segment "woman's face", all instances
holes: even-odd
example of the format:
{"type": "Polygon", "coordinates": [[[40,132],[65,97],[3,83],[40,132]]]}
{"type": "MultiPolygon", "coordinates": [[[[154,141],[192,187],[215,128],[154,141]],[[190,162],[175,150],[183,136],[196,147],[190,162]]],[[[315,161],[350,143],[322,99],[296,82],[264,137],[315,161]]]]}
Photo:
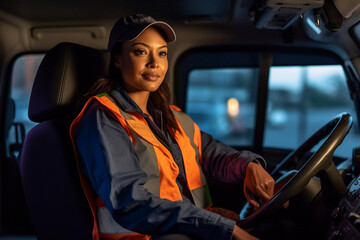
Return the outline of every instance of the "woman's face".
{"type": "Polygon", "coordinates": [[[168,68],[167,51],[167,44],[165,40],[159,32],[155,28],[149,27],[140,35],[136,39],[123,43],[121,54],[117,55],[115,59],[115,67],[119,68],[121,71],[125,87],[127,91],[132,93],[137,92],[151,92],[156,91],[163,81],[165,77],[168,68]]]}

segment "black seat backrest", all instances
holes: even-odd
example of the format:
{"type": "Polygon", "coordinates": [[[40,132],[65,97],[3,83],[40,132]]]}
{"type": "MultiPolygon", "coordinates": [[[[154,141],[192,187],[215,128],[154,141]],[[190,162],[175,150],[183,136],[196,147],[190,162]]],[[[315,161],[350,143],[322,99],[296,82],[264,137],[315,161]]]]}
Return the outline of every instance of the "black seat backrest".
{"type": "Polygon", "coordinates": [[[107,55],[91,48],[71,43],[60,43],[48,52],[41,63],[35,78],[31,94],[28,113],[31,120],[39,123],[26,135],[20,159],[20,171],[26,200],[31,220],[38,239],[91,239],[93,221],[91,212],[81,186],[76,166],[76,162],[69,134],[69,125],[79,110],[76,106],[79,99],[104,72],[107,64],[107,55]]]}

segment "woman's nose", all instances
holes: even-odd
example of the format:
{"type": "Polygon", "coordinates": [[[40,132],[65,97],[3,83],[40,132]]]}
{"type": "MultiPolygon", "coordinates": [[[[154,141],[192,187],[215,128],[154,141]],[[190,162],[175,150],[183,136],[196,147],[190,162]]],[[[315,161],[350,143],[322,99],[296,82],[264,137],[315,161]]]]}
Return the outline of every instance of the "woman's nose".
{"type": "Polygon", "coordinates": [[[159,64],[153,61],[149,61],[151,62],[147,63],[147,67],[150,68],[158,68],[159,66],[159,64]]]}
{"type": "Polygon", "coordinates": [[[149,60],[147,64],[147,67],[150,68],[158,68],[159,66],[158,61],[156,60],[159,60],[155,58],[157,57],[153,55],[155,54],[149,54],[149,60]]]}

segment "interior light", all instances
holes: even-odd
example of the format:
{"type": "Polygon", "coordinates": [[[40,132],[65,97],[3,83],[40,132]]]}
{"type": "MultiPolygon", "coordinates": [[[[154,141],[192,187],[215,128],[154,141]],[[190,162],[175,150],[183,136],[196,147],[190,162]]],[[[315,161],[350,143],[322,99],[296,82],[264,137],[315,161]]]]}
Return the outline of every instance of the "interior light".
{"type": "Polygon", "coordinates": [[[315,22],[310,18],[308,17],[306,20],[307,23],[316,34],[320,35],[322,31],[321,30],[318,26],[316,26],[315,22]]]}

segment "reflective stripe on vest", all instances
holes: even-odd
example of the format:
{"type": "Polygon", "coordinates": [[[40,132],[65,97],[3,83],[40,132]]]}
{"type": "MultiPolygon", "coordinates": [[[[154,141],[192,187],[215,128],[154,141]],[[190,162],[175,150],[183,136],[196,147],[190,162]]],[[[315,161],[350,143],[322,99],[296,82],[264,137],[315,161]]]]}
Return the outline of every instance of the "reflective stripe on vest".
{"type": "MultiPolygon", "coordinates": [[[[99,102],[111,111],[128,134],[138,155],[140,162],[140,166],[145,173],[149,176],[148,180],[144,186],[151,193],[162,198],[174,201],[182,201],[182,196],[180,190],[177,184],[176,179],[179,173],[179,169],[170,152],[157,138],[151,130],[146,121],[139,113],[127,113],[121,110],[106,94],[102,94],[89,99],[81,112],[71,125],[70,132],[72,139],[73,139],[77,125],[91,102],[95,100],[99,102]],[[153,158],[153,162],[148,160],[153,158]]],[[[181,150],[184,163],[185,173],[189,189],[193,197],[196,206],[204,208],[211,204],[210,195],[207,186],[205,177],[201,169],[201,135],[198,126],[193,122],[189,116],[183,113],[173,105],[172,109],[178,123],[180,130],[175,133],[175,138],[181,150]]],[[[134,233],[122,227],[114,221],[108,209],[103,206],[102,200],[99,197],[95,206],[95,196],[88,179],[82,174],[78,165],[79,172],[85,193],[91,207],[94,219],[93,239],[99,239],[99,231],[101,239],[121,239],[126,236],[126,239],[149,239],[151,236],[134,233]]],[[[76,148],[73,140],[74,150],[76,148]]]]}

